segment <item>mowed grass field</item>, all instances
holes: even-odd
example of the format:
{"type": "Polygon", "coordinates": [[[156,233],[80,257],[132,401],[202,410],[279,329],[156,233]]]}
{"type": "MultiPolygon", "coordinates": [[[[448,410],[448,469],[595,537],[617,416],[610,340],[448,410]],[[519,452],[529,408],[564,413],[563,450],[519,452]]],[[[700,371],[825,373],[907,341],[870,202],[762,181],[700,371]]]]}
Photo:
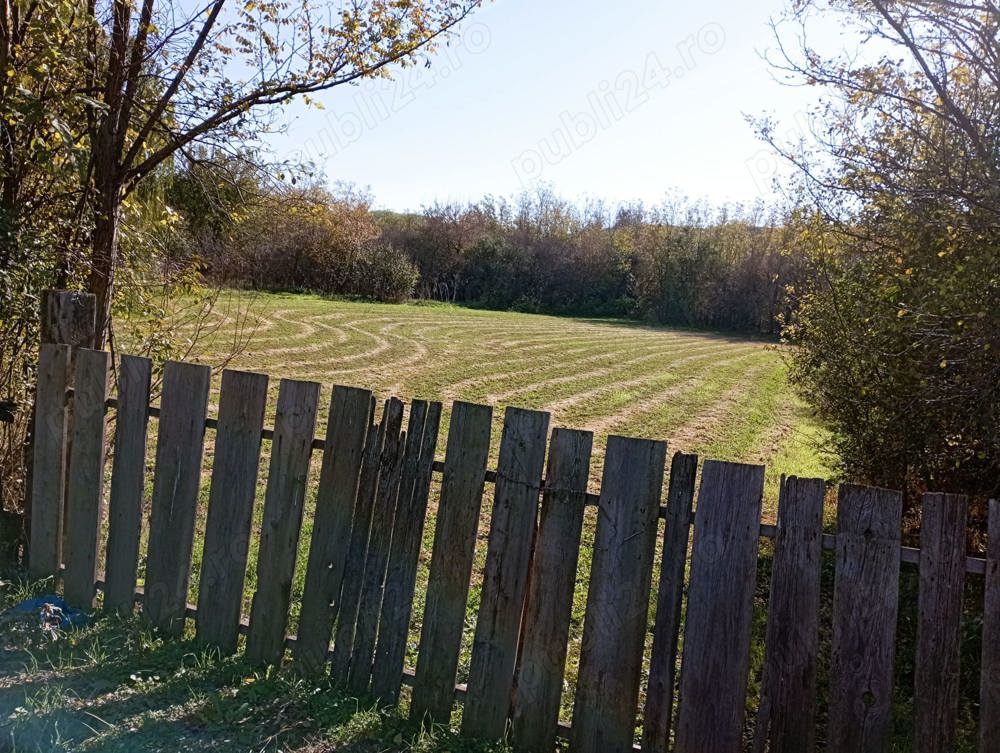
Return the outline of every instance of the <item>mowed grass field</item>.
{"type": "MultiPolygon", "coordinates": [[[[183,325],[193,341],[188,359],[271,375],[268,425],[272,424],[280,378],[314,380],[322,385],[317,435],[324,436],[331,385],[344,384],[373,389],[380,401],[391,395],[444,401],[437,457],[443,459],[452,400],[494,405],[491,467],[495,466],[506,405],[550,411],[552,424],[595,431],[590,487],[598,491],[607,436],[619,434],[666,440],[672,451],[697,452],[703,457],[766,464],[765,518],[773,516],[780,474],[823,476],[829,474],[816,445],[822,435],[789,385],[781,351],[767,341],[614,321],[483,311],[438,304],[385,305],[328,300],[306,295],[224,295],[201,325],[183,325]]],[[[10,735],[16,750],[273,750],[315,753],[322,751],[480,751],[502,749],[463,742],[448,730],[422,731],[403,720],[409,699],[405,687],[401,712],[374,711],[371,699],[352,700],[327,682],[302,681],[290,673],[257,673],[233,659],[221,659],[194,643],[191,622],[184,642],[151,637],[138,623],[104,619],[67,643],[31,655],[24,670],[0,680],[0,716],[11,718],[10,735]]],[[[597,508],[587,508],[577,577],[561,717],[570,721],[583,627],[597,508]]],[[[467,679],[487,546],[493,487],[486,484],[457,681],[467,679]]],[[[405,663],[415,668],[433,540],[440,474],[434,474],[405,663]]],[[[290,632],[296,632],[321,453],[315,452],[291,597],[290,632]]],[[[264,442],[244,600],[246,616],[257,582],[257,550],[271,443],[264,442]]],[[[207,436],[189,601],[196,604],[214,439],[212,431],[207,436]]],[[[156,426],[153,420],[147,457],[147,516],[156,426]]],[[[210,415],[217,411],[219,375],[215,375],[210,415]]],[[[140,559],[139,582],[144,582],[144,553],[140,559]]],[[[655,601],[658,567],[650,590],[655,601]]]]}
{"type": "Polygon", "coordinates": [[[477,310],[442,304],[389,305],[330,300],[308,295],[232,294],[223,297],[204,325],[190,357],[216,366],[232,355],[228,367],[268,373],[272,378],[272,403],[281,377],[321,382],[321,435],[331,384],[344,384],[373,389],[379,401],[391,395],[444,401],[439,454],[443,452],[452,400],[494,405],[493,459],[497,453],[504,407],[517,406],[551,412],[551,425],[593,430],[595,436],[591,486],[598,489],[607,435],[614,434],[667,440],[671,451],[698,452],[702,457],[765,464],[768,469],[768,511],[771,515],[780,474],[826,476],[829,472],[817,448],[821,433],[788,383],[785,364],[774,342],[644,325],[638,323],[477,310]]]}

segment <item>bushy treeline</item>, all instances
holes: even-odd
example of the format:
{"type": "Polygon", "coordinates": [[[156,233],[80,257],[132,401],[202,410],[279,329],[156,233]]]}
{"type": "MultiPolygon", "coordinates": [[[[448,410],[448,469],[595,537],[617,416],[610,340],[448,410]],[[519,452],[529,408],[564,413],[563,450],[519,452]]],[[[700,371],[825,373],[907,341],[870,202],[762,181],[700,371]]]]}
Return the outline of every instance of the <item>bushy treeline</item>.
{"type": "MultiPolygon", "coordinates": [[[[197,219],[188,231],[187,246],[198,248],[216,281],[255,288],[314,291],[396,301],[412,296],[491,308],[579,315],[628,317],[668,324],[775,334],[786,284],[792,282],[797,265],[783,252],[784,226],[761,210],[721,209],[679,200],[648,208],[638,204],[612,208],[597,201],[580,207],[544,191],[510,200],[487,198],[476,203],[435,205],[416,215],[371,210],[369,198],[349,190],[331,190],[314,186],[269,188],[229,217],[230,233],[205,224],[201,198],[186,213],[197,219]]],[[[178,206],[200,191],[185,183],[187,199],[178,196],[178,206]]]]}
{"type": "Polygon", "coordinates": [[[640,204],[613,208],[596,201],[580,208],[545,191],[509,201],[490,199],[467,205],[436,205],[418,216],[381,214],[382,234],[388,243],[406,252],[421,274],[415,291],[420,297],[456,301],[493,308],[604,316],[623,316],[677,325],[775,333],[785,286],[794,275],[794,262],[782,253],[783,225],[761,210],[719,209],[678,199],[649,209],[640,204]]]}

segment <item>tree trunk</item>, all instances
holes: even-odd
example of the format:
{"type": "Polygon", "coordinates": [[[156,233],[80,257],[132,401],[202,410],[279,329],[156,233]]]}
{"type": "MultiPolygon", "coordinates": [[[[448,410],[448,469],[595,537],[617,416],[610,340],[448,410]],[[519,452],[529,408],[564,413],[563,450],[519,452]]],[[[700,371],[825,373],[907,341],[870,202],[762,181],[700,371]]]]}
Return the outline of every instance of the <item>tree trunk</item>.
{"type": "Polygon", "coordinates": [[[101,166],[99,157],[95,168],[95,181],[97,190],[92,247],[91,269],[88,288],[96,297],[97,328],[95,348],[103,348],[106,342],[110,321],[115,269],[118,255],[119,229],[121,213],[121,188],[116,177],[117,169],[112,165],[101,166]]]}

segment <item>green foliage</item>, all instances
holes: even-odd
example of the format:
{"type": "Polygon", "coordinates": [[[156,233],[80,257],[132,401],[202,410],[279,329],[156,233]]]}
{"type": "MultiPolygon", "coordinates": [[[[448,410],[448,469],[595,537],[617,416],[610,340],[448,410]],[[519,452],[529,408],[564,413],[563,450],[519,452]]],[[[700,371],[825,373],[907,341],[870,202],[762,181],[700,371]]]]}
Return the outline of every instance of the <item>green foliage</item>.
{"type": "MultiPolygon", "coordinates": [[[[804,168],[799,186],[816,201],[797,217],[788,252],[808,263],[808,272],[788,293],[798,312],[786,318],[786,335],[800,347],[792,351],[793,374],[804,395],[832,429],[845,472],[859,479],[918,491],[928,489],[986,495],[1000,490],[1000,203],[1000,147],[993,136],[1000,125],[997,15],[985,7],[903,4],[890,8],[880,4],[847,7],[846,19],[860,31],[902,51],[869,64],[807,53],[796,71],[825,87],[825,139],[815,154],[789,154],[804,168]]],[[[846,9],[835,3],[804,3],[806,9],[838,12],[846,9]]]]}
{"type": "Polygon", "coordinates": [[[408,253],[421,272],[416,291],[421,297],[464,302],[493,309],[630,317],[678,325],[766,333],[775,332],[783,285],[794,278],[795,263],[779,251],[783,231],[775,218],[765,216],[760,208],[719,210],[679,201],[648,209],[636,205],[612,210],[599,203],[576,207],[544,191],[536,195],[522,195],[513,202],[490,199],[466,206],[434,206],[420,217],[380,214],[383,237],[408,253]]]}

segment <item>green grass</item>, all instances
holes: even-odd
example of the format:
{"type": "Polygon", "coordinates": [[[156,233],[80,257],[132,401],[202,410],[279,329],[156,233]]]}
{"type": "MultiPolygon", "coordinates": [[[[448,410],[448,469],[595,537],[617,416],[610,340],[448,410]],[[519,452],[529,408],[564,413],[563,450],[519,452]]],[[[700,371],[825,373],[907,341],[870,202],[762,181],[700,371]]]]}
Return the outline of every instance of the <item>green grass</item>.
{"type": "Polygon", "coordinates": [[[671,448],[718,459],[765,463],[771,477],[808,472],[829,475],[812,446],[820,433],[787,383],[785,366],[777,346],[765,341],[616,321],[475,310],[444,304],[391,305],[330,300],[310,295],[270,294],[226,295],[201,327],[189,357],[207,363],[268,373],[272,378],[272,407],[279,378],[308,379],[322,383],[320,434],[331,384],[349,384],[374,390],[379,399],[394,395],[446,401],[440,445],[443,449],[451,400],[494,404],[494,461],[505,405],[551,411],[553,424],[595,431],[595,461],[592,468],[592,487],[598,489],[606,437],[610,433],[667,440],[671,448]]]}
{"type": "MultiPolygon", "coordinates": [[[[495,406],[491,463],[495,465],[505,405],[549,410],[553,424],[595,431],[590,489],[597,492],[609,433],[667,440],[670,448],[717,459],[761,463],[767,465],[766,518],[773,515],[780,474],[828,476],[830,472],[817,450],[823,435],[790,388],[780,350],[766,341],[614,321],[471,310],[442,304],[386,305],[328,300],[308,295],[255,295],[249,300],[232,293],[224,297],[206,322],[184,328],[192,340],[189,360],[267,373],[272,379],[267,423],[272,423],[279,378],[315,380],[323,385],[317,434],[324,435],[331,384],[349,384],[373,389],[380,400],[390,395],[445,401],[437,455],[443,457],[452,400],[466,400],[495,406]]],[[[61,647],[47,647],[27,659],[17,640],[7,666],[26,665],[1,686],[23,712],[0,710],[21,750],[40,740],[44,749],[127,750],[133,734],[137,746],[152,750],[396,751],[470,750],[445,728],[423,733],[407,725],[401,712],[379,711],[326,685],[312,686],[282,672],[258,676],[235,660],[208,656],[190,641],[161,642],[131,621],[102,620],[61,647]],[[242,742],[265,741],[252,749],[242,742]]],[[[569,720],[581,640],[596,510],[589,509],[575,592],[562,717],[569,720]]],[[[488,533],[493,487],[486,485],[458,682],[466,681],[488,533]]],[[[415,666],[436,511],[436,477],[423,543],[406,665],[415,666]]],[[[292,593],[291,630],[295,630],[303,583],[319,457],[316,452],[292,593]]],[[[212,454],[212,435],[209,431],[189,601],[196,602],[212,454]]],[[[260,530],[269,445],[264,442],[253,536],[260,530]]],[[[247,570],[244,611],[247,615],[256,583],[256,537],[247,570]]],[[[210,414],[217,408],[219,378],[215,376],[210,414]]]]}
{"type": "MultiPolygon", "coordinates": [[[[191,751],[234,751],[320,753],[335,751],[346,753],[485,753],[507,750],[500,744],[477,744],[461,740],[454,732],[442,727],[423,729],[405,719],[404,710],[379,709],[371,699],[350,697],[323,680],[305,680],[288,671],[255,672],[237,658],[223,658],[190,640],[164,640],[142,626],[140,618],[128,619],[107,616],[54,642],[34,641],[30,630],[4,626],[0,651],[0,751],[59,753],[63,751],[185,753],[191,751]]],[[[8,587],[0,597],[0,607],[7,607],[24,593],[8,587]]]]}

